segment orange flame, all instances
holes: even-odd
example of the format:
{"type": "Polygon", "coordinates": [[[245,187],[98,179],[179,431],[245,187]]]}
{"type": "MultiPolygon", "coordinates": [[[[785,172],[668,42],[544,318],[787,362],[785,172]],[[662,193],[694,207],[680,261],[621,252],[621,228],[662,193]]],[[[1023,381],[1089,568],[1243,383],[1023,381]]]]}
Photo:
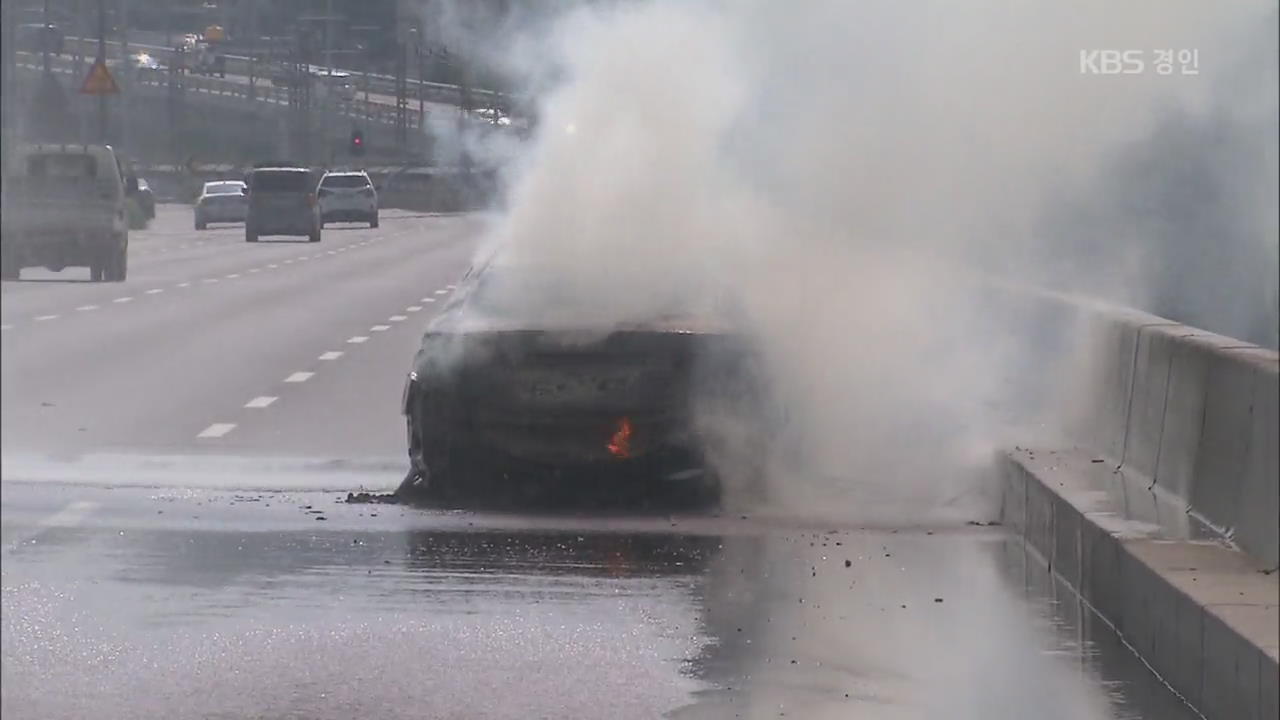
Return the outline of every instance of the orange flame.
{"type": "Polygon", "coordinates": [[[629,418],[624,417],[619,421],[617,430],[612,436],[606,447],[612,455],[618,458],[626,458],[630,457],[631,451],[630,441],[633,430],[629,418]]]}

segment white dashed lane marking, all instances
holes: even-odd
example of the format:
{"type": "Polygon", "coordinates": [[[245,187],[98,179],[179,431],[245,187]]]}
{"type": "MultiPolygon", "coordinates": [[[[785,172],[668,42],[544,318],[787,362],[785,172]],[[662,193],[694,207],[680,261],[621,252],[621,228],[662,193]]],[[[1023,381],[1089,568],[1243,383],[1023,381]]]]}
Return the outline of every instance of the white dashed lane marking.
{"type": "Polygon", "coordinates": [[[207,427],[197,435],[197,438],[219,438],[224,436],[237,426],[233,423],[216,423],[207,427]]]}
{"type": "Polygon", "coordinates": [[[424,303],[433,303],[436,301],[435,298],[429,297],[425,297],[420,299],[420,301],[424,303]]]}
{"type": "Polygon", "coordinates": [[[347,340],[348,343],[353,344],[358,344],[366,342],[370,338],[366,336],[353,336],[347,340]]]}
{"type": "Polygon", "coordinates": [[[184,288],[190,286],[190,282],[183,282],[178,284],[177,285],[176,287],[184,288]]]}
{"type": "Polygon", "coordinates": [[[391,322],[400,322],[406,320],[408,316],[400,315],[394,315],[387,318],[391,322]]]}
{"type": "Polygon", "coordinates": [[[321,360],[335,360],[343,355],[343,351],[329,351],[320,355],[318,359],[321,360]]]}
{"type": "Polygon", "coordinates": [[[274,396],[260,396],[251,400],[245,404],[244,408],[265,408],[272,404],[278,398],[274,396]]]}
{"type": "Polygon", "coordinates": [[[292,383],[299,383],[304,382],[311,378],[316,373],[310,372],[295,372],[286,378],[283,382],[292,383]]]}
{"type": "Polygon", "coordinates": [[[82,312],[87,311],[91,311],[96,310],[100,306],[91,304],[89,305],[85,305],[77,307],[76,310],[82,312]]]}
{"type": "Polygon", "coordinates": [[[448,291],[444,289],[440,289],[435,291],[435,295],[443,295],[447,293],[448,291]]]}
{"type": "Polygon", "coordinates": [[[270,269],[275,269],[279,267],[277,264],[269,264],[267,267],[270,269]]]}
{"type": "Polygon", "coordinates": [[[235,279],[240,277],[240,274],[236,273],[232,273],[225,276],[228,279],[235,279]]]}
{"type": "Polygon", "coordinates": [[[56,319],[60,316],[56,314],[46,315],[38,316],[34,319],[37,321],[47,321],[56,319]]]}
{"type": "Polygon", "coordinates": [[[77,527],[98,504],[87,501],[75,501],[56,513],[39,521],[33,529],[25,533],[19,538],[5,545],[4,552],[8,553],[27,543],[48,529],[62,527],[77,527]]]}
{"type": "Polygon", "coordinates": [[[12,329],[13,327],[14,326],[7,324],[3,324],[5,325],[0,325],[0,331],[12,329]]]}
{"type": "Polygon", "coordinates": [[[446,285],[446,289],[451,291],[456,289],[456,285],[446,285]]]}
{"type": "Polygon", "coordinates": [[[161,294],[165,290],[158,288],[154,289],[150,289],[145,292],[145,294],[150,295],[161,294]]]}
{"type": "Polygon", "coordinates": [[[422,310],[422,306],[413,305],[406,307],[406,312],[418,312],[422,310]]]}
{"type": "Polygon", "coordinates": [[[132,301],[133,297],[120,297],[122,298],[117,298],[112,301],[115,303],[127,303],[132,301]]]}
{"type": "Polygon", "coordinates": [[[381,332],[390,329],[390,325],[374,325],[369,329],[373,332],[381,332]]]}

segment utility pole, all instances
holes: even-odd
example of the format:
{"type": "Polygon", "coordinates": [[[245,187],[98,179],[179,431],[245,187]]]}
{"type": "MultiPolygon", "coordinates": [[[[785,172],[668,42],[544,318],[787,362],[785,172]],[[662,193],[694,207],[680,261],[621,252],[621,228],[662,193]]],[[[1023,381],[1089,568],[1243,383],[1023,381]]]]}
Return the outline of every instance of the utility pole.
{"type": "Polygon", "coordinates": [[[423,38],[419,37],[415,49],[417,64],[417,74],[418,84],[417,88],[418,102],[418,121],[417,128],[420,135],[424,135],[425,130],[425,92],[424,88],[425,70],[425,56],[422,45],[423,38]]]}
{"type": "Polygon", "coordinates": [[[332,72],[333,68],[332,56],[333,48],[332,36],[333,32],[333,0],[327,0],[325,16],[325,64],[328,71],[332,72]]]}
{"type": "Polygon", "coordinates": [[[126,96],[121,105],[121,146],[132,153],[131,139],[131,120],[133,104],[131,100],[135,78],[133,65],[130,61],[128,41],[129,12],[129,0],[118,0],[118,20],[120,28],[120,49],[122,61],[121,79],[123,83],[122,89],[126,96]]]}
{"type": "Polygon", "coordinates": [[[47,77],[51,72],[51,60],[50,55],[51,33],[49,33],[49,0],[44,0],[42,20],[43,26],[41,30],[42,62],[43,72],[47,77]]]}
{"type": "MultiPolygon", "coordinates": [[[[98,10],[98,42],[97,61],[105,67],[106,59],[106,15],[105,0],[97,0],[98,10]]],[[[101,93],[98,97],[98,133],[101,142],[105,144],[107,140],[108,131],[107,96],[101,93]]]]}

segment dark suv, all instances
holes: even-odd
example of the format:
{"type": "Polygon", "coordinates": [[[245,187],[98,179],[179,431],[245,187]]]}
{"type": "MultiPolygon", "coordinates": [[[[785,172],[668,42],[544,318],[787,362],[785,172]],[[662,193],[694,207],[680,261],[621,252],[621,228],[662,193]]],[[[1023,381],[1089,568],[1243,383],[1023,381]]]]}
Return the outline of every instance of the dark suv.
{"type": "Polygon", "coordinates": [[[318,175],[306,167],[270,164],[257,166],[245,176],[249,199],[245,229],[246,242],[256,242],[261,235],[307,236],[311,242],[319,242],[321,238],[321,219],[317,196],[318,175]]]}

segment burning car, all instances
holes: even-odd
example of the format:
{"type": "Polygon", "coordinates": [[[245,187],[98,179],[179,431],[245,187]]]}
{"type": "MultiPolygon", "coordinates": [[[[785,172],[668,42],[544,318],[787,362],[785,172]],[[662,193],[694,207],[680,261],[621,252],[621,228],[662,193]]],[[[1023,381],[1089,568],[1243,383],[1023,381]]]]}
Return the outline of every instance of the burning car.
{"type": "Polygon", "coordinates": [[[763,447],[767,394],[750,340],[722,319],[674,312],[657,313],[641,321],[620,322],[592,311],[590,301],[536,270],[489,261],[470,270],[440,314],[428,325],[404,387],[401,407],[406,418],[411,470],[396,494],[452,498],[498,482],[517,485],[578,476],[597,486],[604,478],[627,478],[626,484],[659,492],[675,486],[698,489],[698,497],[714,500],[720,496],[720,459],[737,449],[763,447]]]}

